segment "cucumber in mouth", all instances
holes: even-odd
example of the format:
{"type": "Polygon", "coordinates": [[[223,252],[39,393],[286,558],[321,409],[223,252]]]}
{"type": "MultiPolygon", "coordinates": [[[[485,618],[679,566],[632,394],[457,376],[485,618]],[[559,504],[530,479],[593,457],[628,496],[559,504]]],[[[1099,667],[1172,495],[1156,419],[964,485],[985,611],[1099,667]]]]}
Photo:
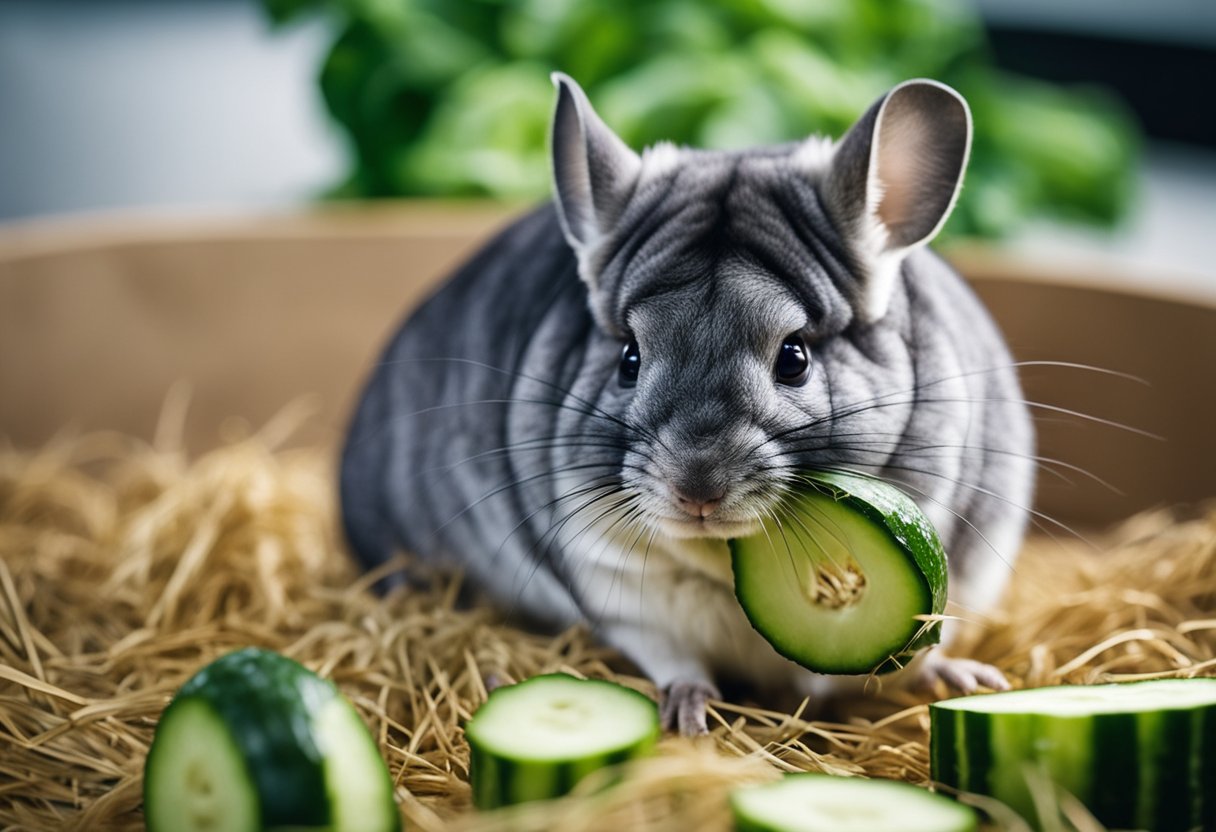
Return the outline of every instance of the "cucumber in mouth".
{"type": "Polygon", "coordinates": [[[736,595],[753,627],[782,655],[815,672],[830,674],[869,674],[902,668],[916,651],[940,640],[940,622],[926,619],[943,613],[947,594],[947,561],[935,530],[913,500],[896,487],[873,478],[841,472],[809,472],[804,475],[807,486],[764,521],[758,533],[730,541],[736,595]]]}

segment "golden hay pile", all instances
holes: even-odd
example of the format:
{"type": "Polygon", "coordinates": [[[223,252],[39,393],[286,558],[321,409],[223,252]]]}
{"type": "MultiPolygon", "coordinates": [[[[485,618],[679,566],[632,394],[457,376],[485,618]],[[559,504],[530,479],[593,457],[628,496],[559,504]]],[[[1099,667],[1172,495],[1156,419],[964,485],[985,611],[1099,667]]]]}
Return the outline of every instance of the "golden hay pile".
{"type": "MultiPolygon", "coordinates": [[[[699,743],[669,737],[656,758],[638,764],[617,788],[516,811],[478,816],[469,813],[468,756],[460,725],[486,696],[483,679],[492,674],[506,682],[557,669],[617,680],[653,695],[652,687],[580,630],[544,637],[500,626],[490,610],[455,608],[455,584],[378,600],[343,554],[335,532],[333,473],[324,452],[276,450],[278,427],[191,460],[171,448],[103,434],[57,442],[34,454],[0,448],[0,829],[141,829],[141,772],[156,720],[175,688],[203,664],[238,646],[255,644],[279,650],[338,682],[379,736],[409,829],[715,830],[729,827],[724,794],[732,784],[768,780],[783,770],[821,770],[927,781],[926,710],[910,693],[851,704],[835,724],[731,702],[714,705],[712,737],[699,743]]],[[[1184,522],[1161,513],[1135,518],[1092,547],[1079,543],[1035,542],[1019,563],[1011,598],[1002,612],[967,636],[962,650],[1003,667],[1018,686],[1216,672],[1216,511],[1215,506],[1184,522]]],[[[1077,829],[1096,828],[1077,817],[1077,829]]]]}

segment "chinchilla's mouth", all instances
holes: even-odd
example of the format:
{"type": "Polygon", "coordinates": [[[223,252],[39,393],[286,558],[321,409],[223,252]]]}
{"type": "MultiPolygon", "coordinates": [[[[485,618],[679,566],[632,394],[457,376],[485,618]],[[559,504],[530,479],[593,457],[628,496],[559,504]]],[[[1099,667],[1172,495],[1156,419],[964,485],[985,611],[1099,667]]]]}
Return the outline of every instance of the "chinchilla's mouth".
{"type": "Polygon", "coordinates": [[[677,539],[698,538],[714,538],[727,539],[748,536],[758,531],[760,523],[753,519],[731,520],[719,520],[713,517],[697,519],[664,517],[660,521],[661,528],[670,536],[677,539]]]}

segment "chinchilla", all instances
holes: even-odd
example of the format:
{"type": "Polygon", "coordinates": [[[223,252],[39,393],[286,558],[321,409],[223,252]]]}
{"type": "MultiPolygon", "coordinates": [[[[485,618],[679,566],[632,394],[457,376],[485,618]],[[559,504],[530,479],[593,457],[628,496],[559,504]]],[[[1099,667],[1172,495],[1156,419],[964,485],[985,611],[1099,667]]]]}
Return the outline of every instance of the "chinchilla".
{"type": "MultiPolygon", "coordinates": [[[[341,500],[348,539],[365,567],[376,567],[402,548],[429,562],[456,567],[501,607],[555,627],[581,621],[636,663],[664,693],[664,723],[690,734],[706,730],[705,700],[716,695],[715,680],[729,677],[819,695],[833,686],[780,656],[752,629],[734,596],[727,539],[753,532],[806,469],[847,469],[880,477],[905,487],[935,524],[950,555],[950,597],[964,618],[990,607],[1002,591],[1025,527],[1033,477],[1033,430],[1013,364],[998,330],[969,288],[927,245],[944,223],[958,195],[970,148],[971,112],[956,91],[931,80],[908,80],[880,98],[837,144],[819,137],[782,146],[736,151],[706,151],[659,144],[635,154],[602,122],[575,81],[555,74],[558,97],[551,135],[556,198],[502,231],[409,317],[374,368],[349,432],[341,467],[341,500]]],[[[934,654],[918,664],[917,676],[968,691],[978,685],[1005,686],[994,667],[934,654]]]]}

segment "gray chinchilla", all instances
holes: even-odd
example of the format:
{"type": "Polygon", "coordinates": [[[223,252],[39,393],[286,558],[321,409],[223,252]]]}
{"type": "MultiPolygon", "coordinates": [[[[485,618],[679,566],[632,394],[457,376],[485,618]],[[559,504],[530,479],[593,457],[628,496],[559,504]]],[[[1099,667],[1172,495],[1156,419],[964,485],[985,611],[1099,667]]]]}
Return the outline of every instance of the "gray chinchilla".
{"type": "MultiPolygon", "coordinates": [[[[951,557],[950,592],[956,614],[968,616],[991,606],[1003,589],[1025,526],[1033,479],[1033,430],[1011,359],[996,327],[963,281],[925,245],[945,222],[958,194],[970,147],[971,113],[958,93],[932,80],[906,81],[878,100],[837,144],[820,138],[772,148],[710,152],[660,144],[635,154],[601,121],[576,83],[561,74],[551,139],[556,199],[505,229],[409,318],[375,367],[349,433],[340,474],[346,532],[361,562],[372,568],[403,548],[433,563],[456,566],[503,608],[558,627],[581,620],[636,663],[664,691],[664,722],[686,733],[702,732],[715,678],[728,677],[819,694],[836,685],[782,658],[751,628],[733,593],[727,539],[750,533],[791,487],[801,468],[840,468],[874,474],[905,487],[934,522],[951,557]]],[[[1006,684],[998,670],[933,652],[918,665],[917,678],[942,680],[961,690],[1006,684]]]]}

